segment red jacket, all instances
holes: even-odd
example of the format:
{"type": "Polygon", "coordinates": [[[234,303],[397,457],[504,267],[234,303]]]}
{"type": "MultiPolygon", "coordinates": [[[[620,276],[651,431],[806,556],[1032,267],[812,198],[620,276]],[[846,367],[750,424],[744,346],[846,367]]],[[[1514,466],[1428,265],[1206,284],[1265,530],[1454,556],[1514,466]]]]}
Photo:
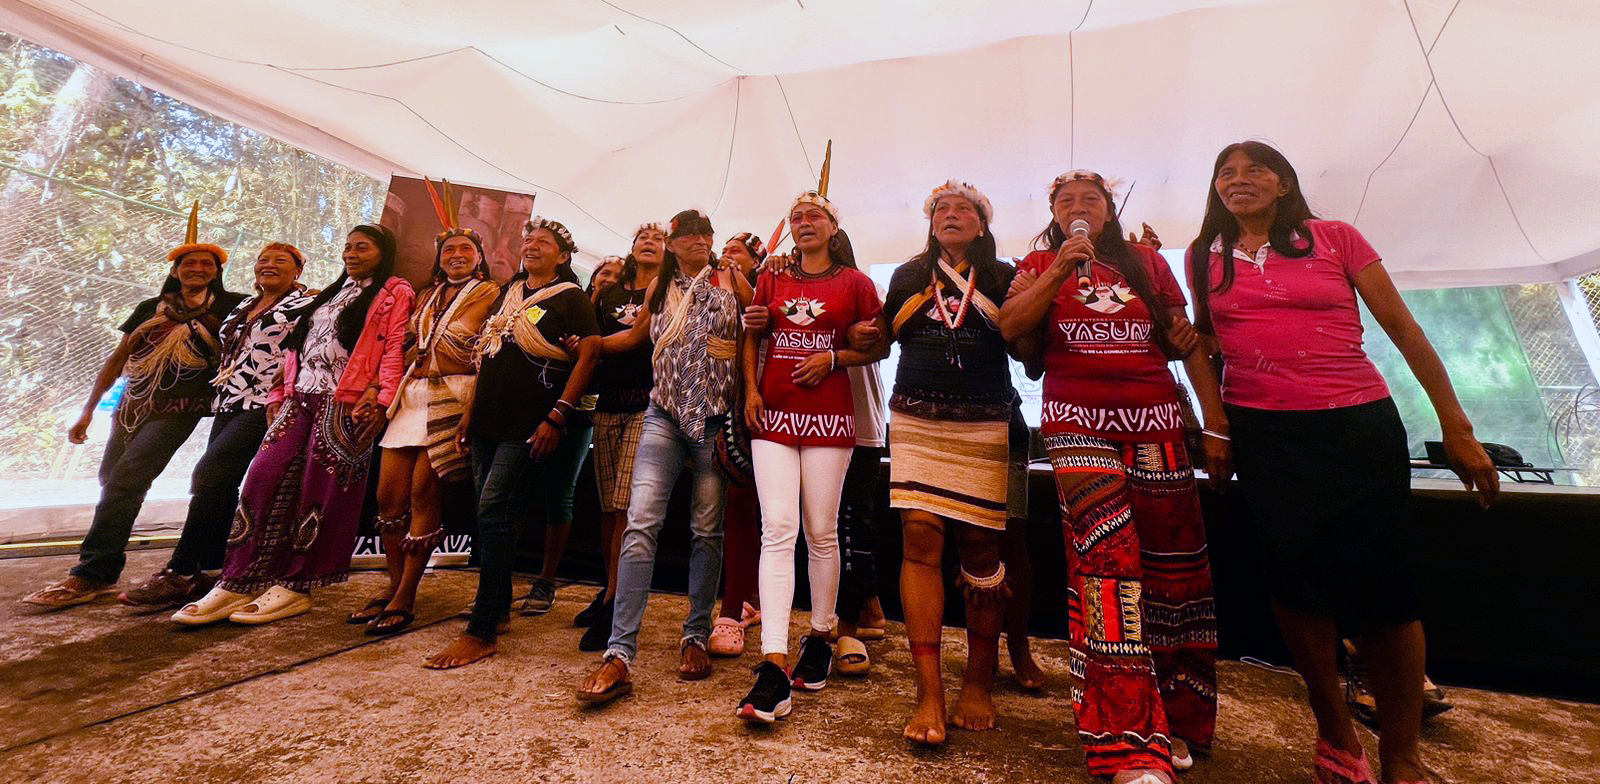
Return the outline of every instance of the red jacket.
{"type": "MultiPolygon", "coordinates": [[[[377,388],[378,405],[387,407],[395,396],[404,374],[404,342],[406,330],[414,306],[415,292],[411,285],[400,276],[392,276],[385,284],[373,301],[366,317],[365,323],[334,393],[336,402],[357,403],[368,388],[377,388]]],[[[293,393],[298,371],[298,350],[287,350],[285,354],[282,373],[268,398],[269,403],[281,402],[293,393]]],[[[311,318],[309,313],[302,318],[311,318]]]]}

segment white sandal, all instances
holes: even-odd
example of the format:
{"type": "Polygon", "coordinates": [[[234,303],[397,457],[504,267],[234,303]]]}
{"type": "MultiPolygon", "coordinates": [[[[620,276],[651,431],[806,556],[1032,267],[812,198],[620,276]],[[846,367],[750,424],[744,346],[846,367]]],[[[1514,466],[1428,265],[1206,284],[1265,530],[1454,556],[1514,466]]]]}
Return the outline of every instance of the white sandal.
{"type": "Polygon", "coordinates": [[[197,601],[187,604],[171,616],[171,620],[179,624],[196,626],[214,623],[228,618],[232,613],[250,603],[253,597],[249,594],[233,592],[215,585],[207,594],[197,601]]]}
{"type": "Polygon", "coordinates": [[[253,600],[228,616],[228,620],[238,623],[250,625],[264,624],[305,613],[310,610],[312,604],[309,595],[295,592],[282,586],[275,585],[253,600]]]}

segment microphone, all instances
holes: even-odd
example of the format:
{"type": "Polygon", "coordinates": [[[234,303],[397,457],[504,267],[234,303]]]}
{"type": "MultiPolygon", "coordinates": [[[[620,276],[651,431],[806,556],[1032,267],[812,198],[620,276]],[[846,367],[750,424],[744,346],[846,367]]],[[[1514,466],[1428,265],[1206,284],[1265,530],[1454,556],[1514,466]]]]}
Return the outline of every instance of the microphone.
{"type": "Polygon", "coordinates": [[[1069,234],[1073,236],[1089,237],[1090,226],[1086,220],[1080,218],[1071,222],[1069,226],[1069,234]]]}

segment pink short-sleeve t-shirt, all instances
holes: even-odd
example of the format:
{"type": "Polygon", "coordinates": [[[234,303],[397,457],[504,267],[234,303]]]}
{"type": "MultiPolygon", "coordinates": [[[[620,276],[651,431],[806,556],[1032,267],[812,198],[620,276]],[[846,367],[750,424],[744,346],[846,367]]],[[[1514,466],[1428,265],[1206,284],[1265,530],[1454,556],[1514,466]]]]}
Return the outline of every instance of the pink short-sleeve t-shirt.
{"type": "MultiPolygon", "coordinates": [[[[1254,257],[1234,249],[1234,280],[1228,291],[1215,291],[1223,276],[1220,242],[1212,245],[1209,262],[1212,291],[1209,299],[1213,327],[1225,361],[1222,395],[1225,402],[1247,407],[1274,410],[1310,410],[1348,407],[1382,399],[1390,394],[1384,380],[1362,348],[1363,330],[1353,282],[1358,272],[1382,259],[1354,227],[1339,221],[1310,220],[1306,225],[1315,246],[1311,254],[1302,258],[1284,257],[1265,244],[1254,257]]],[[[1186,260],[1190,280],[1194,280],[1192,254],[1186,260]]]]}

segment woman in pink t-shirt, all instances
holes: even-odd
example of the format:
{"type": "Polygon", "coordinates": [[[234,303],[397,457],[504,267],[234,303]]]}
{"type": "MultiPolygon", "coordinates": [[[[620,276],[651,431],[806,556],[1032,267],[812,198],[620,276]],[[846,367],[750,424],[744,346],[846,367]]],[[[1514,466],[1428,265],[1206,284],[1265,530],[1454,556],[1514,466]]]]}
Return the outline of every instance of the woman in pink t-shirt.
{"type": "Polygon", "coordinates": [[[812,190],[797,197],[789,214],[790,232],[796,242],[797,256],[786,266],[761,272],[752,306],[769,308],[764,345],[755,331],[746,329],[743,352],[747,423],[752,431],[751,455],[762,520],[761,554],[758,572],[764,662],[756,669],[756,684],[739,706],[738,715],[750,721],[770,722],[789,712],[789,689],[821,690],[831,669],[832,653],[827,637],[834,624],[840,569],[837,541],[837,517],[842,487],[855,443],[853,394],[846,368],[877,361],[879,356],[849,348],[845,338],[851,324],[876,319],[882,307],[871,279],[857,269],[847,238],[839,232],[836,209],[825,197],[812,190]],[[795,666],[787,671],[789,623],[795,582],[794,551],[802,522],[807,545],[811,603],[811,630],[803,639],[795,666]]]}
{"type": "Polygon", "coordinates": [[[1381,730],[1380,757],[1385,782],[1421,782],[1425,773],[1416,747],[1421,717],[1424,650],[1417,585],[1418,547],[1407,508],[1410,480],[1406,433],[1383,379],[1364,352],[1357,294],[1402,353],[1435,406],[1452,467],[1486,507],[1499,491],[1496,475],[1454,393],[1444,367],[1397,292],[1375,251],[1352,225],[1315,219],[1302,195],[1296,173],[1281,153],[1257,141],[1229,145],[1217,156],[1202,231],[1188,252],[1188,273],[1196,303],[1196,322],[1207,348],[1219,347],[1225,364],[1222,392],[1239,479],[1263,549],[1277,620],[1307,687],[1320,732],[1316,754],[1317,781],[1375,782],[1347,711],[1336,665],[1337,621],[1359,621],[1366,636],[1362,651],[1371,664],[1381,730]]]}
{"type": "Polygon", "coordinates": [[[1205,412],[1205,463],[1214,481],[1227,475],[1226,425],[1212,368],[1194,349],[1195,335],[1184,317],[1182,293],[1166,262],[1151,248],[1123,240],[1111,191],[1099,174],[1079,170],[1058,176],[1048,191],[1053,220],[1036,240],[1041,249],[1022,260],[1017,277],[1032,284],[1006,299],[999,316],[1005,340],[1043,343],[1044,405],[1041,427],[1062,500],[1069,570],[1069,639],[1078,686],[1074,709],[1089,771],[1120,784],[1172,784],[1173,770],[1193,764],[1188,747],[1209,748],[1216,718],[1215,625],[1205,534],[1170,361],[1181,357],[1205,412]]]}

